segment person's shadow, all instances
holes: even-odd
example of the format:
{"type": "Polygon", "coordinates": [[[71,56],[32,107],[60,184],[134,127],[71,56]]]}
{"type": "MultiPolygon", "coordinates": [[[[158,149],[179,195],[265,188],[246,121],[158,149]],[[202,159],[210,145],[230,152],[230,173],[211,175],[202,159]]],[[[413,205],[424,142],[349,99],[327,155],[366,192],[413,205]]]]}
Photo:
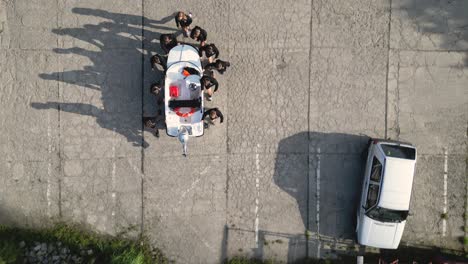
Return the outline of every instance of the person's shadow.
{"type": "Polygon", "coordinates": [[[303,223],[307,230],[332,239],[353,239],[355,231],[355,213],[360,196],[363,173],[367,152],[367,145],[369,140],[368,136],[334,133],[302,132],[281,140],[278,147],[278,153],[275,164],[274,181],[280,188],[296,199],[303,223]]]}
{"type": "MultiPolygon", "coordinates": [[[[87,89],[99,91],[101,102],[99,107],[94,104],[86,102],[78,102],[68,99],[64,102],[31,103],[32,107],[38,109],[56,109],[67,112],[94,117],[100,126],[124,135],[134,146],[149,146],[143,139],[142,110],[144,100],[142,97],[150,94],[142,91],[143,75],[142,63],[150,64],[144,55],[162,51],[159,46],[159,39],[161,34],[154,31],[161,30],[176,32],[175,27],[168,27],[163,25],[174,19],[173,13],[160,20],[154,20],[136,15],[114,13],[99,9],[79,8],[73,8],[72,12],[79,15],[100,17],[109,20],[95,25],[89,24],[76,28],[59,28],[51,31],[58,35],[72,37],[72,41],[83,47],[61,48],[53,49],[56,53],[65,55],[61,59],[68,59],[72,63],[63,63],[68,67],[76,60],[82,60],[78,56],[86,57],[92,64],[81,69],[66,70],[62,72],[44,73],[39,75],[42,79],[57,81],[72,85],[63,85],[64,94],[69,89],[74,89],[78,86],[84,88],[78,92],[83,95],[87,94],[87,89]],[[65,56],[69,53],[73,56],[65,56]]],[[[76,89],[72,93],[77,93],[76,89]]]]}

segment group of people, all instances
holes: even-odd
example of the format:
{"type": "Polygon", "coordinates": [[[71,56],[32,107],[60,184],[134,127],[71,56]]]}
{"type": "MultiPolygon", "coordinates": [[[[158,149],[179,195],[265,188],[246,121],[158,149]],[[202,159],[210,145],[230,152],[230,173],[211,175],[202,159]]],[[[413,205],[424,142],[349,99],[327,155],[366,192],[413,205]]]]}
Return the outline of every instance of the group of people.
{"type": "MultiPolygon", "coordinates": [[[[215,71],[222,75],[230,66],[230,62],[218,59],[220,50],[212,43],[207,45],[207,31],[198,26],[190,27],[193,21],[192,14],[179,11],[175,16],[176,27],[181,30],[184,37],[190,37],[199,43],[199,53],[202,63],[204,71],[200,81],[202,91],[206,91],[206,99],[212,102],[214,93],[218,90],[219,84],[215,77],[215,71]]],[[[154,71],[160,65],[165,73],[167,69],[167,57],[170,50],[180,44],[174,34],[161,34],[160,41],[161,48],[165,54],[157,54],[151,57],[151,65],[154,71]]],[[[223,114],[217,107],[204,110],[203,118],[205,128],[215,124],[215,120],[219,118],[222,124],[224,120],[223,114]]],[[[162,110],[159,108],[157,117],[143,117],[143,122],[146,128],[153,129],[156,137],[159,137],[159,131],[157,127],[158,116],[163,118],[162,110]]],[[[150,92],[157,97],[157,103],[159,106],[163,104],[164,100],[163,92],[164,88],[163,81],[151,85],[150,92]]]]}

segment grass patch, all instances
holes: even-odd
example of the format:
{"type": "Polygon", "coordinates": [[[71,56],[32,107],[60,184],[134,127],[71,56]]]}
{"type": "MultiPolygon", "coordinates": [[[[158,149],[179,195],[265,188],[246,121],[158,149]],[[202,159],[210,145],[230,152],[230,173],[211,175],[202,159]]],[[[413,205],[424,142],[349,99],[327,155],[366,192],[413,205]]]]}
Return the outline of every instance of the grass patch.
{"type": "Polygon", "coordinates": [[[0,226],[0,264],[9,263],[22,263],[23,259],[23,249],[19,245],[23,242],[23,248],[27,248],[32,246],[36,243],[55,243],[59,242],[69,249],[71,254],[80,255],[84,250],[92,252],[83,257],[85,263],[139,264],[160,263],[168,263],[165,257],[161,254],[159,250],[153,250],[144,239],[135,241],[118,237],[105,236],[83,230],[77,227],[63,224],[59,224],[51,228],[41,229],[42,230],[16,228],[12,227],[0,226]]]}
{"type": "Polygon", "coordinates": [[[21,252],[17,245],[0,240],[0,264],[13,263],[17,263],[21,260],[17,257],[20,256],[21,252]]]}

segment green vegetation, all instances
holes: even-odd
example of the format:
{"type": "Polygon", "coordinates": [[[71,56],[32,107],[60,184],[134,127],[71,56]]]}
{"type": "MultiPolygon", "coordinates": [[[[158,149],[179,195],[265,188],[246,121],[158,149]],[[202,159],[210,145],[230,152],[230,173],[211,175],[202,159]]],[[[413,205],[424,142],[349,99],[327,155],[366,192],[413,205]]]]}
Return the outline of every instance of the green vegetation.
{"type": "Polygon", "coordinates": [[[8,243],[7,241],[0,240],[0,264],[15,263],[17,263],[17,256],[19,256],[21,252],[19,251],[18,246],[12,243],[8,243]]]}
{"type": "Polygon", "coordinates": [[[15,228],[12,227],[0,226],[0,264],[17,263],[23,263],[23,258],[24,250],[40,243],[48,243],[46,244],[58,243],[69,250],[71,254],[81,256],[85,263],[141,264],[154,263],[166,263],[168,262],[159,250],[152,250],[149,245],[144,239],[135,241],[118,237],[103,236],[92,232],[88,232],[76,227],[63,224],[59,224],[53,227],[39,230],[15,228]],[[84,249],[88,254],[83,256],[84,249]]]}

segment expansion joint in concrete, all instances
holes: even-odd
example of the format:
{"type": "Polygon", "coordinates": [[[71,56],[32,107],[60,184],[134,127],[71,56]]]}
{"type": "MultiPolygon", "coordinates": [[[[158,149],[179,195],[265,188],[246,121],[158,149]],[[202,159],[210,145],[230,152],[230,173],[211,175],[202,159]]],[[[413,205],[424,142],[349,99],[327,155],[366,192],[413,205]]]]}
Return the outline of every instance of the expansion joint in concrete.
{"type": "Polygon", "coordinates": [[[389,69],[390,61],[390,42],[391,30],[392,10],[392,0],[390,0],[389,5],[389,15],[387,33],[387,55],[386,70],[386,74],[385,95],[385,132],[384,137],[387,138],[388,136],[388,89],[389,77],[389,73],[390,67],[389,69]]]}
{"type": "MultiPolygon", "coordinates": [[[[144,202],[144,178],[145,172],[144,167],[145,153],[144,149],[145,147],[144,128],[143,120],[141,125],[141,180],[140,192],[141,198],[140,231],[140,236],[143,236],[144,232],[144,211],[145,207],[144,202]]],[[[144,88],[145,81],[144,83],[145,73],[144,69],[145,59],[145,47],[144,43],[145,39],[144,14],[144,0],[141,0],[141,37],[142,35],[141,42],[141,121],[143,119],[144,111],[144,88]]]]}
{"type": "MultiPolygon", "coordinates": [[[[313,14],[314,2],[315,1],[311,0],[310,6],[310,16],[309,25],[310,29],[309,46],[308,80],[309,78],[308,93],[308,97],[307,102],[308,100],[307,123],[307,130],[308,146],[310,149],[310,132],[311,128],[310,123],[310,115],[311,109],[310,105],[311,103],[310,99],[311,95],[311,89],[312,81],[311,70],[313,42],[313,14]]],[[[311,152],[308,148],[307,167],[307,181],[306,204],[306,231],[305,229],[306,234],[310,231],[310,224],[309,226],[310,218],[310,176],[311,165],[310,156],[311,152]]],[[[306,253],[306,257],[309,257],[309,236],[306,235],[306,253]]]]}

